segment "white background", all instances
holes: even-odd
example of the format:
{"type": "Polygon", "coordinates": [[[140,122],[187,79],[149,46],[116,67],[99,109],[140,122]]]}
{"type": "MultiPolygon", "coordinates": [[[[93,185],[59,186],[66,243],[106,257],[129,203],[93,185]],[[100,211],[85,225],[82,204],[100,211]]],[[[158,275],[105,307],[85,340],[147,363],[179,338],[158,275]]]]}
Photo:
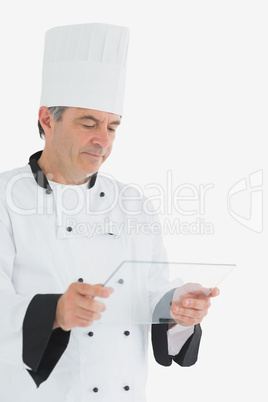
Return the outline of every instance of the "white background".
{"type": "MultiPolygon", "coordinates": [[[[174,364],[169,368],[158,366],[150,355],[148,390],[148,402],[170,397],[174,400],[203,401],[267,400],[266,377],[263,364],[267,359],[267,325],[266,272],[268,267],[267,248],[267,145],[268,68],[267,48],[268,32],[268,13],[266,1],[175,1],[137,0],[132,2],[119,0],[71,1],[47,0],[43,2],[14,0],[1,6],[0,20],[1,68],[0,80],[1,96],[1,126],[0,171],[27,164],[29,155],[44,147],[37,130],[37,114],[39,106],[44,35],[46,30],[57,25],[92,22],[106,22],[130,27],[130,39],[125,107],[122,125],[119,130],[113,154],[103,167],[104,171],[115,176],[120,181],[138,183],[143,188],[149,184],[157,184],[166,189],[168,172],[172,173],[173,191],[180,185],[188,183],[198,189],[200,185],[214,185],[206,194],[204,214],[185,217],[173,207],[168,216],[165,204],[161,220],[195,221],[199,216],[213,226],[213,234],[191,233],[165,234],[165,242],[171,260],[236,263],[238,268],[221,284],[221,296],[214,300],[209,314],[202,325],[203,335],[198,364],[190,368],[181,368],[174,364]],[[233,185],[257,171],[263,172],[263,185],[258,188],[257,198],[250,206],[250,189],[240,193],[232,200],[235,213],[248,220],[245,226],[235,220],[228,211],[227,195],[233,185]],[[263,212],[259,201],[263,192],[263,212]],[[257,225],[254,230],[248,228],[252,223],[257,225]]],[[[198,201],[180,202],[180,208],[191,212],[199,206],[198,201]]]]}

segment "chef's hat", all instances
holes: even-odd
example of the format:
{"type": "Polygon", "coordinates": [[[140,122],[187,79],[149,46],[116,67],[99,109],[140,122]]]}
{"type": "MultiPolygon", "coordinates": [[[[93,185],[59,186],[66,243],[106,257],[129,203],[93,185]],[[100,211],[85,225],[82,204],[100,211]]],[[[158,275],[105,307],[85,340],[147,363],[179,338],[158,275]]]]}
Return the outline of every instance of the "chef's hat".
{"type": "Polygon", "coordinates": [[[103,111],[122,115],[126,69],[126,64],[129,32],[128,28],[100,23],[92,23],[57,27],[51,29],[46,32],[43,65],[42,87],[41,102],[40,106],[64,106],[84,108],[103,111]]]}

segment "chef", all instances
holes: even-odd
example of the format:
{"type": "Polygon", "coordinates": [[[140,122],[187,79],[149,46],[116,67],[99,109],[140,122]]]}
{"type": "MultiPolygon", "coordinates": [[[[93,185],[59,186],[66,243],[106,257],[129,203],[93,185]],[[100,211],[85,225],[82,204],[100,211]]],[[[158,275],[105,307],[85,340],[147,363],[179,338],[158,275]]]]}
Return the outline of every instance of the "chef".
{"type": "MultiPolygon", "coordinates": [[[[150,332],[155,359],[160,365],[169,366],[173,361],[184,367],[196,363],[201,335],[200,324],[210,305],[210,297],[200,299],[186,298],[179,310],[173,311],[174,324],[149,324],[138,320],[134,322],[121,311],[131,298],[144,311],[157,307],[162,300],[155,298],[162,272],[149,265],[146,269],[123,269],[111,275],[124,260],[159,261],[166,260],[160,232],[133,230],[133,222],[153,229],[158,222],[154,214],[145,212],[143,195],[138,193],[136,188],[124,185],[99,171],[102,164],[111,153],[117,127],[121,124],[129,33],[127,28],[95,23],[52,28],[47,32],[45,42],[41,104],[39,112],[39,130],[45,141],[44,149],[30,156],[28,165],[0,174],[0,372],[1,379],[0,400],[4,402],[36,402],[145,401],[148,336],[150,332]],[[109,301],[117,307],[118,322],[105,321],[105,314],[109,319],[109,301]],[[113,286],[101,286],[112,275],[113,286]]],[[[216,296],[219,290],[214,289],[210,296],[216,296]]]]}

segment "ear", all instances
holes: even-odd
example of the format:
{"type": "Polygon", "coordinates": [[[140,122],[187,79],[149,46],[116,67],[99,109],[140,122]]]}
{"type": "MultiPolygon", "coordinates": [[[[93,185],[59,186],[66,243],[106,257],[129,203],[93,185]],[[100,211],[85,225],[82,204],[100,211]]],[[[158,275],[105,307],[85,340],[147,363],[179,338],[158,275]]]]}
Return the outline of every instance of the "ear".
{"type": "Polygon", "coordinates": [[[39,115],[38,113],[40,123],[44,131],[46,136],[47,136],[51,135],[51,131],[52,127],[53,118],[52,114],[47,107],[42,106],[39,110],[39,115]]]}

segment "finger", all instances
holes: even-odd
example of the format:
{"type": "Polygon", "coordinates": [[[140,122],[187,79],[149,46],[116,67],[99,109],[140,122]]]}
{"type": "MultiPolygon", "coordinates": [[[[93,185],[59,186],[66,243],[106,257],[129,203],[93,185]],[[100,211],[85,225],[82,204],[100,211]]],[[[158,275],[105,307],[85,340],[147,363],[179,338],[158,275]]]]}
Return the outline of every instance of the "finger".
{"type": "MultiPolygon", "coordinates": [[[[83,309],[78,309],[76,313],[76,319],[78,320],[82,320],[90,322],[90,320],[93,324],[93,321],[98,320],[101,318],[101,314],[96,312],[90,312],[83,309]]],[[[89,323],[88,325],[90,325],[89,323]]]]}
{"type": "Polygon", "coordinates": [[[220,293],[220,292],[219,288],[215,287],[217,288],[212,288],[210,293],[209,296],[210,297],[215,297],[219,295],[220,293]]]}
{"type": "Polygon", "coordinates": [[[104,287],[102,288],[108,290],[109,294],[112,294],[114,292],[114,288],[110,287],[104,287]]]}
{"type": "Polygon", "coordinates": [[[196,325],[200,323],[200,320],[196,319],[195,319],[181,315],[177,315],[179,316],[173,317],[173,318],[177,324],[187,327],[196,325]]]}
{"type": "Polygon", "coordinates": [[[106,288],[101,287],[97,285],[91,285],[86,283],[76,282],[73,284],[76,288],[77,292],[81,295],[88,297],[105,297],[103,298],[109,297],[110,293],[108,289],[106,288]]]}
{"type": "Polygon", "coordinates": [[[79,319],[77,322],[76,327],[82,327],[84,328],[89,326],[93,324],[93,320],[87,320],[79,319]]]}
{"type": "Polygon", "coordinates": [[[103,284],[95,284],[94,286],[100,287],[100,288],[108,290],[111,295],[114,291],[114,288],[110,287],[106,287],[106,285],[104,288],[103,284]]]}
{"type": "Polygon", "coordinates": [[[84,297],[80,297],[79,300],[78,304],[79,308],[80,308],[88,312],[92,312],[101,313],[105,311],[106,309],[106,308],[105,304],[92,298],[90,299],[84,297]]]}
{"type": "Polygon", "coordinates": [[[186,293],[182,295],[178,295],[175,293],[173,297],[173,301],[175,302],[176,301],[188,299],[203,299],[207,298],[210,291],[211,290],[207,289],[206,293],[205,290],[199,290],[186,293]]]}
{"type": "Polygon", "coordinates": [[[184,299],[182,303],[183,307],[199,310],[207,310],[210,306],[211,305],[210,298],[208,297],[204,299],[184,299]]]}
{"type": "Polygon", "coordinates": [[[207,310],[200,310],[180,308],[174,307],[172,311],[171,309],[173,317],[178,318],[178,316],[182,317],[196,320],[200,320],[204,318],[206,316],[207,312],[207,310]]]}

